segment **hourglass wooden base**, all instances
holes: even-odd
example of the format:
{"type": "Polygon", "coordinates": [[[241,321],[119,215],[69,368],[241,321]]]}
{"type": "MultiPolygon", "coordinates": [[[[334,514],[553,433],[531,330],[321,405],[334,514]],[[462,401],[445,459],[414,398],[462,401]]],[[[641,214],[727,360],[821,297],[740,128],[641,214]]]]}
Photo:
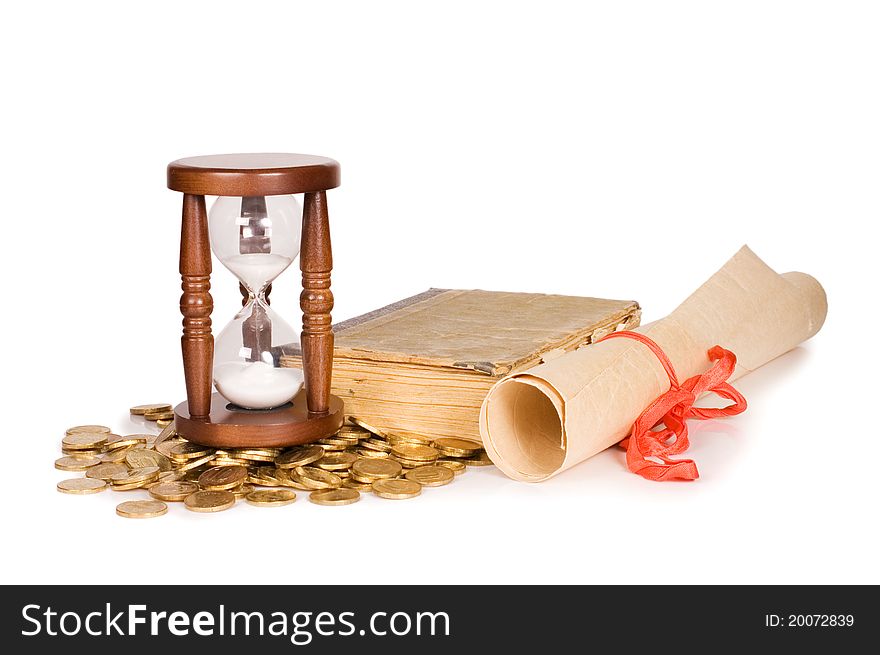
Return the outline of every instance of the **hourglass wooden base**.
{"type": "Polygon", "coordinates": [[[329,412],[322,416],[309,416],[306,399],[306,393],[303,389],[294,399],[291,404],[270,410],[247,410],[234,407],[218,393],[212,394],[210,414],[206,419],[191,419],[187,401],[180,404],[175,408],[175,429],[182,437],[201,445],[218,448],[267,447],[285,447],[308,443],[336,433],[343,424],[343,402],[332,394],[329,399],[329,412]]]}

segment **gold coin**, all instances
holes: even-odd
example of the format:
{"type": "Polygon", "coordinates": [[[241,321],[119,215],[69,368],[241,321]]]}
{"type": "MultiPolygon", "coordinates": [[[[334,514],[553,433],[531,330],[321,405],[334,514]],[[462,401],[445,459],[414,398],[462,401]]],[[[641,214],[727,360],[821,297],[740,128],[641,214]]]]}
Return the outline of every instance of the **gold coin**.
{"type": "Polygon", "coordinates": [[[155,445],[157,446],[161,443],[173,437],[177,434],[175,429],[173,423],[172,424],[164,428],[155,439],[155,445]]]}
{"type": "Polygon", "coordinates": [[[338,471],[349,469],[358,458],[355,454],[346,452],[334,452],[326,454],[321,460],[315,462],[314,466],[325,470],[338,471]]]}
{"type": "Polygon", "coordinates": [[[74,455],[61,457],[54,462],[55,469],[66,471],[83,471],[89,468],[101,464],[98,458],[90,456],[81,457],[74,455]]]}
{"type": "Polygon", "coordinates": [[[145,489],[156,483],[156,481],[137,481],[129,484],[111,484],[109,488],[115,492],[121,492],[139,489],[145,489]]]}
{"type": "Polygon", "coordinates": [[[378,459],[384,459],[389,457],[391,453],[377,450],[372,450],[364,448],[356,448],[353,452],[359,456],[362,457],[378,459]]]}
{"type": "Polygon", "coordinates": [[[246,496],[250,493],[255,490],[254,486],[248,483],[244,483],[230,490],[234,494],[237,499],[242,498],[246,496]]]}
{"type": "Polygon", "coordinates": [[[349,416],[348,418],[351,422],[360,427],[375,435],[384,436],[388,433],[378,428],[372,426],[362,420],[358,418],[349,416]]]}
{"type": "Polygon", "coordinates": [[[246,480],[248,483],[259,486],[277,487],[280,486],[288,486],[285,480],[280,479],[280,476],[264,474],[249,474],[246,480]]]}
{"type": "Polygon", "coordinates": [[[174,410],[169,408],[155,411],[145,412],[144,417],[153,417],[149,420],[154,420],[157,418],[173,418],[174,410]]]}
{"type": "Polygon", "coordinates": [[[346,438],[354,438],[358,440],[368,438],[372,436],[372,433],[359,426],[346,424],[342,426],[335,436],[346,438]]]}
{"type": "Polygon", "coordinates": [[[493,463],[485,451],[481,451],[481,452],[474,456],[469,458],[463,458],[460,460],[469,466],[492,466],[493,463]]]}
{"type": "Polygon", "coordinates": [[[357,430],[361,428],[351,421],[351,417],[345,418],[345,420],[339,430],[340,431],[344,431],[357,430]]]}
{"type": "Polygon", "coordinates": [[[145,489],[151,487],[158,482],[158,478],[151,478],[144,480],[135,480],[131,482],[112,482],[109,487],[114,491],[125,491],[144,488],[145,489]]]}
{"type": "Polygon", "coordinates": [[[467,467],[464,463],[458,460],[448,459],[439,459],[436,463],[438,466],[442,466],[450,469],[453,473],[457,475],[465,471],[467,467]]]}
{"type": "Polygon", "coordinates": [[[209,467],[204,465],[193,469],[185,471],[177,470],[176,471],[179,476],[178,479],[191,482],[198,483],[198,477],[209,467]]]}
{"type": "Polygon", "coordinates": [[[103,452],[101,448],[95,449],[73,449],[65,447],[61,447],[61,452],[65,455],[71,456],[88,457],[97,457],[103,452]]]}
{"type": "Polygon", "coordinates": [[[329,444],[321,442],[316,442],[312,445],[315,445],[321,448],[326,452],[334,452],[343,451],[349,446],[344,444],[329,444]]]}
{"type": "Polygon", "coordinates": [[[171,458],[172,456],[171,452],[176,446],[186,442],[178,438],[172,437],[162,441],[157,438],[157,439],[153,446],[153,449],[161,453],[167,457],[171,458]]]}
{"type": "Polygon", "coordinates": [[[104,447],[107,451],[116,450],[123,450],[137,446],[147,446],[147,439],[138,435],[134,434],[127,437],[121,437],[118,435],[113,435],[116,437],[108,440],[104,447]]]}
{"type": "Polygon", "coordinates": [[[358,442],[358,438],[350,438],[344,437],[333,436],[321,439],[316,442],[318,445],[322,444],[336,446],[343,448],[354,445],[358,442]]]}
{"type": "Polygon", "coordinates": [[[296,493],[290,489],[266,489],[262,490],[254,490],[245,497],[246,502],[252,505],[264,507],[274,507],[286,505],[293,503],[296,499],[296,493]]]}
{"type": "Polygon", "coordinates": [[[144,488],[151,488],[157,484],[160,484],[166,482],[172,482],[180,480],[185,474],[181,473],[177,471],[171,471],[167,472],[160,472],[159,476],[156,482],[151,483],[144,488]]]}
{"type": "Polygon", "coordinates": [[[434,441],[432,445],[443,455],[450,457],[469,457],[475,455],[482,450],[482,445],[473,441],[456,438],[439,438],[434,441]]]}
{"type": "Polygon", "coordinates": [[[290,477],[294,470],[288,469],[276,469],[275,474],[280,485],[300,490],[311,490],[311,488],[306,486],[290,477]]]}
{"type": "Polygon", "coordinates": [[[276,457],[283,452],[283,448],[267,447],[249,447],[247,448],[237,448],[226,451],[217,451],[220,452],[228,452],[229,456],[244,457],[248,455],[276,457]]]}
{"type": "Polygon", "coordinates": [[[411,469],[406,472],[404,477],[423,486],[437,487],[449,484],[454,478],[455,474],[449,469],[441,466],[433,465],[429,465],[411,469]]]}
{"type": "Polygon", "coordinates": [[[91,450],[103,448],[107,441],[107,433],[87,433],[83,432],[66,435],[62,441],[62,446],[70,450],[91,450]]]}
{"type": "Polygon", "coordinates": [[[360,458],[354,462],[351,468],[351,473],[357,480],[362,482],[393,478],[399,476],[402,471],[401,465],[397,462],[387,459],[380,459],[360,458]]]}
{"type": "Polygon", "coordinates": [[[75,426],[67,429],[65,433],[66,435],[70,435],[80,433],[87,433],[91,434],[104,433],[110,433],[111,429],[108,427],[100,425],[83,425],[79,426],[75,426]]]}
{"type": "Polygon", "coordinates": [[[388,442],[372,438],[359,442],[360,449],[361,448],[383,452],[391,452],[391,446],[388,442]]]}
{"type": "Polygon", "coordinates": [[[156,500],[142,500],[138,501],[127,501],[118,505],[115,512],[120,516],[127,518],[151,518],[160,516],[167,513],[168,507],[166,503],[156,500]]]}
{"type": "Polygon", "coordinates": [[[247,460],[238,458],[216,457],[215,455],[210,464],[215,467],[230,466],[236,466],[247,467],[252,463],[247,460]]]}
{"type": "Polygon", "coordinates": [[[86,477],[106,481],[104,482],[109,482],[114,475],[125,473],[128,471],[128,467],[124,464],[114,463],[102,463],[93,467],[86,471],[86,477]]]}
{"type": "Polygon", "coordinates": [[[319,446],[314,445],[310,445],[303,448],[288,451],[278,456],[275,461],[277,467],[283,469],[292,469],[312,463],[317,461],[323,457],[325,453],[324,449],[319,446]]]}
{"type": "Polygon", "coordinates": [[[362,439],[369,438],[372,434],[356,426],[352,426],[353,431],[340,429],[337,433],[326,438],[328,439],[341,440],[347,442],[348,445],[355,445],[362,439]]]}
{"type": "Polygon", "coordinates": [[[144,419],[149,421],[166,420],[172,420],[174,417],[174,412],[170,410],[164,410],[166,411],[152,412],[148,412],[143,415],[144,419]]]}
{"type": "Polygon", "coordinates": [[[145,483],[157,480],[160,472],[158,467],[153,466],[149,466],[118,473],[110,477],[110,481],[114,484],[127,485],[139,482],[145,483]]]}
{"type": "Polygon", "coordinates": [[[175,461],[186,461],[203,457],[214,452],[210,448],[191,442],[185,441],[174,446],[171,450],[171,459],[175,461]]]}
{"type": "Polygon", "coordinates": [[[120,435],[113,433],[108,433],[107,436],[108,437],[107,441],[108,445],[115,443],[122,440],[130,440],[137,443],[146,444],[146,441],[155,440],[155,436],[144,433],[129,434],[125,435],[120,435]]]}
{"type": "Polygon", "coordinates": [[[261,465],[263,464],[274,465],[275,460],[275,456],[263,456],[251,454],[238,455],[225,458],[230,460],[244,462],[243,465],[248,466],[255,464],[261,465]]]}
{"type": "Polygon", "coordinates": [[[415,468],[433,463],[434,462],[427,461],[413,460],[392,456],[393,460],[399,462],[404,469],[410,469],[415,468]]]}
{"type": "Polygon", "coordinates": [[[184,464],[180,465],[175,469],[179,472],[184,472],[191,471],[207,464],[213,460],[214,456],[213,454],[209,454],[201,458],[190,460],[184,464]]]}
{"type": "Polygon", "coordinates": [[[125,461],[128,448],[117,449],[108,451],[97,456],[97,458],[103,463],[121,463],[125,461]]]}
{"type": "Polygon", "coordinates": [[[102,480],[98,480],[90,478],[74,478],[60,481],[56,487],[58,491],[69,494],[82,495],[100,492],[107,488],[107,484],[102,480]]]}
{"type": "Polygon", "coordinates": [[[360,493],[355,490],[347,488],[331,489],[319,490],[311,492],[309,496],[309,500],[314,503],[321,505],[333,506],[348,505],[356,502],[360,500],[360,493]]]}
{"type": "Polygon", "coordinates": [[[204,489],[209,490],[228,490],[238,486],[244,482],[248,476],[248,472],[245,467],[237,466],[231,466],[227,467],[215,467],[207,470],[199,476],[198,484],[204,489]]]}
{"type": "Polygon", "coordinates": [[[387,435],[388,441],[393,445],[399,443],[411,443],[425,445],[430,445],[432,439],[423,435],[403,430],[395,430],[387,435]]]}
{"type": "Polygon", "coordinates": [[[250,470],[250,475],[264,481],[271,486],[277,486],[283,482],[281,475],[282,470],[269,466],[260,466],[250,470]]]}
{"type": "Polygon", "coordinates": [[[392,454],[402,459],[415,461],[432,462],[436,460],[439,456],[439,452],[435,449],[429,446],[419,444],[405,443],[398,443],[392,447],[392,454]]]}
{"type": "Polygon", "coordinates": [[[171,425],[175,422],[173,418],[164,419],[166,418],[160,418],[155,421],[158,427],[163,429],[171,425]]]}
{"type": "Polygon", "coordinates": [[[206,490],[202,491],[197,491],[187,496],[184,502],[187,509],[197,512],[209,513],[222,511],[228,509],[234,505],[236,499],[234,494],[229,491],[217,491],[206,490]]]}
{"type": "Polygon", "coordinates": [[[336,488],[340,487],[342,483],[342,479],[331,472],[311,467],[297,467],[290,477],[294,480],[302,484],[312,490],[332,488],[336,488]]]}
{"type": "Polygon", "coordinates": [[[172,405],[163,403],[156,404],[147,404],[134,406],[130,408],[130,413],[133,415],[137,415],[141,416],[147,413],[152,413],[163,412],[172,410],[172,405]]]}
{"type": "Polygon", "coordinates": [[[245,462],[246,465],[251,462],[270,463],[274,463],[276,456],[272,454],[252,453],[248,452],[234,451],[234,454],[230,454],[226,456],[227,458],[245,462]]]}
{"type": "Polygon", "coordinates": [[[167,472],[172,470],[172,464],[170,460],[162,454],[154,450],[140,449],[132,449],[127,451],[125,460],[128,465],[133,468],[139,468],[153,466],[157,467],[162,472],[167,472]]]}
{"type": "Polygon", "coordinates": [[[168,482],[161,482],[150,487],[149,492],[151,496],[161,501],[179,502],[183,501],[190,495],[198,490],[198,486],[196,483],[181,481],[170,481],[168,482]]]}
{"type": "Polygon", "coordinates": [[[342,487],[359,491],[370,491],[372,488],[372,482],[361,482],[351,477],[343,480],[342,487]]]}
{"type": "Polygon", "coordinates": [[[384,479],[375,481],[372,486],[374,494],[380,497],[390,499],[405,499],[417,496],[421,493],[421,485],[416,482],[405,479],[384,479]]]}

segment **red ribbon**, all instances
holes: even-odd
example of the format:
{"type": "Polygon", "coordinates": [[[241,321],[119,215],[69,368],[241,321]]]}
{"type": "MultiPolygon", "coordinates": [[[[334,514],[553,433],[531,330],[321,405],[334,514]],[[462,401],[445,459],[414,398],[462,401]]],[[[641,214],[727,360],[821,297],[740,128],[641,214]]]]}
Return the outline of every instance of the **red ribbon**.
{"type": "Polygon", "coordinates": [[[704,420],[741,414],[747,407],[746,399],[727,382],[735,369],[736,359],[734,353],[716,345],[708,351],[709,359],[714,363],[705,373],[691,377],[680,384],[670,360],[656,343],[640,333],[625,330],[611,333],[598,341],[614,338],[631,338],[647,346],[662,363],[670,382],[670,389],[652,402],[634,422],[630,436],[619,443],[625,449],[628,469],[647,479],[656,481],[697,479],[699,475],[695,462],[690,459],[675,460],[668,457],[686,451],[689,447],[687,419],[704,420]],[[722,408],[697,408],[692,405],[704,392],[711,392],[734,402],[730,405],[722,408]],[[662,424],[664,428],[657,430],[652,429],[662,424]],[[647,458],[660,459],[660,463],[647,458]]]}

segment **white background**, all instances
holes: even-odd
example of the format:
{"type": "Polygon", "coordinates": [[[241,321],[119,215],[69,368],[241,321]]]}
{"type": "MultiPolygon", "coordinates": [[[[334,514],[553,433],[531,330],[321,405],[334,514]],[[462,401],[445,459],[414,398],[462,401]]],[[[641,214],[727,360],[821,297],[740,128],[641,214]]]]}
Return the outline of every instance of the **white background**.
{"type": "MultiPolygon", "coordinates": [[[[876,4],[852,2],[462,2],[242,2],[83,2],[15,3],[4,9],[0,173],[2,185],[3,495],[2,581],[28,583],[280,582],[291,583],[392,582],[636,582],[879,583],[877,513],[877,233],[880,162],[880,18],[876,4]],[[66,426],[103,422],[119,433],[144,431],[126,416],[130,404],[183,400],[177,260],[181,195],[165,188],[165,165],[180,156],[238,151],[296,151],[331,156],[342,163],[343,185],[328,195],[335,252],[335,319],[347,318],[433,286],[545,292],[638,299],[646,321],[664,316],[746,242],[777,271],[805,270],[823,282],[831,303],[827,323],[817,338],[737,383],[751,404],[743,416],[713,425],[693,424],[693,455],[703,477],[695,483],[651,483],[625,471],[622,451],[610,450],[548,482],[534,485],[513,482],[494,469],[476,469],[410,503],[368,498],[346,508],[317,507],[304,498],[283,509],[258,509],[242,504],[220,515],[194,515],[176,504],[165,518],[134,522],[114,515],[123,494],[63,496],[54,485],[68,475],[52,468],[66,426]]],[[[235,279],[215,262],[215,327],[231,318],[239,300],[235,279]]],[[[290,270],[276,285],[272,305],[297,322],[298,273],[290,270]]]]}

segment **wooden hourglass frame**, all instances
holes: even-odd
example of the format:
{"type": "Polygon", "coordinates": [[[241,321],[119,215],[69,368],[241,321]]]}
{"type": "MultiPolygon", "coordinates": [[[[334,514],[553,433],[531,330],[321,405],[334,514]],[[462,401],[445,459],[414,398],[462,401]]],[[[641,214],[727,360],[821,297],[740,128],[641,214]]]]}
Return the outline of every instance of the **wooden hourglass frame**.
{"type": "Polygon", "coordinates": [[[215,447],[279,447],[307,443],[336,433],[343,423],[343,401],[330,393],[334,339],[330,315],[334,303],[330,285],[332,259],[326,191],[340,185],[340,165],[332,159],[308,155],[268,153],[201,156],[177,160],[167,166],[167,187],[184,194],[180,248],[180,270],[183,293],[179,302],[183,319],[182,348],[187,400],[175,407],[175,428],[182,437],[200,444],[215,447]],[[272,196],[304,193],[300,255],[303,289],[299,300],[303,315],[301,339],[304,387],[289,405],[267,410],[245,410],[231,405],[221,394],[212,391],[214,347],[211,315],[213,307],[210,280],[212,265],[205,196],[272,196]]]}

